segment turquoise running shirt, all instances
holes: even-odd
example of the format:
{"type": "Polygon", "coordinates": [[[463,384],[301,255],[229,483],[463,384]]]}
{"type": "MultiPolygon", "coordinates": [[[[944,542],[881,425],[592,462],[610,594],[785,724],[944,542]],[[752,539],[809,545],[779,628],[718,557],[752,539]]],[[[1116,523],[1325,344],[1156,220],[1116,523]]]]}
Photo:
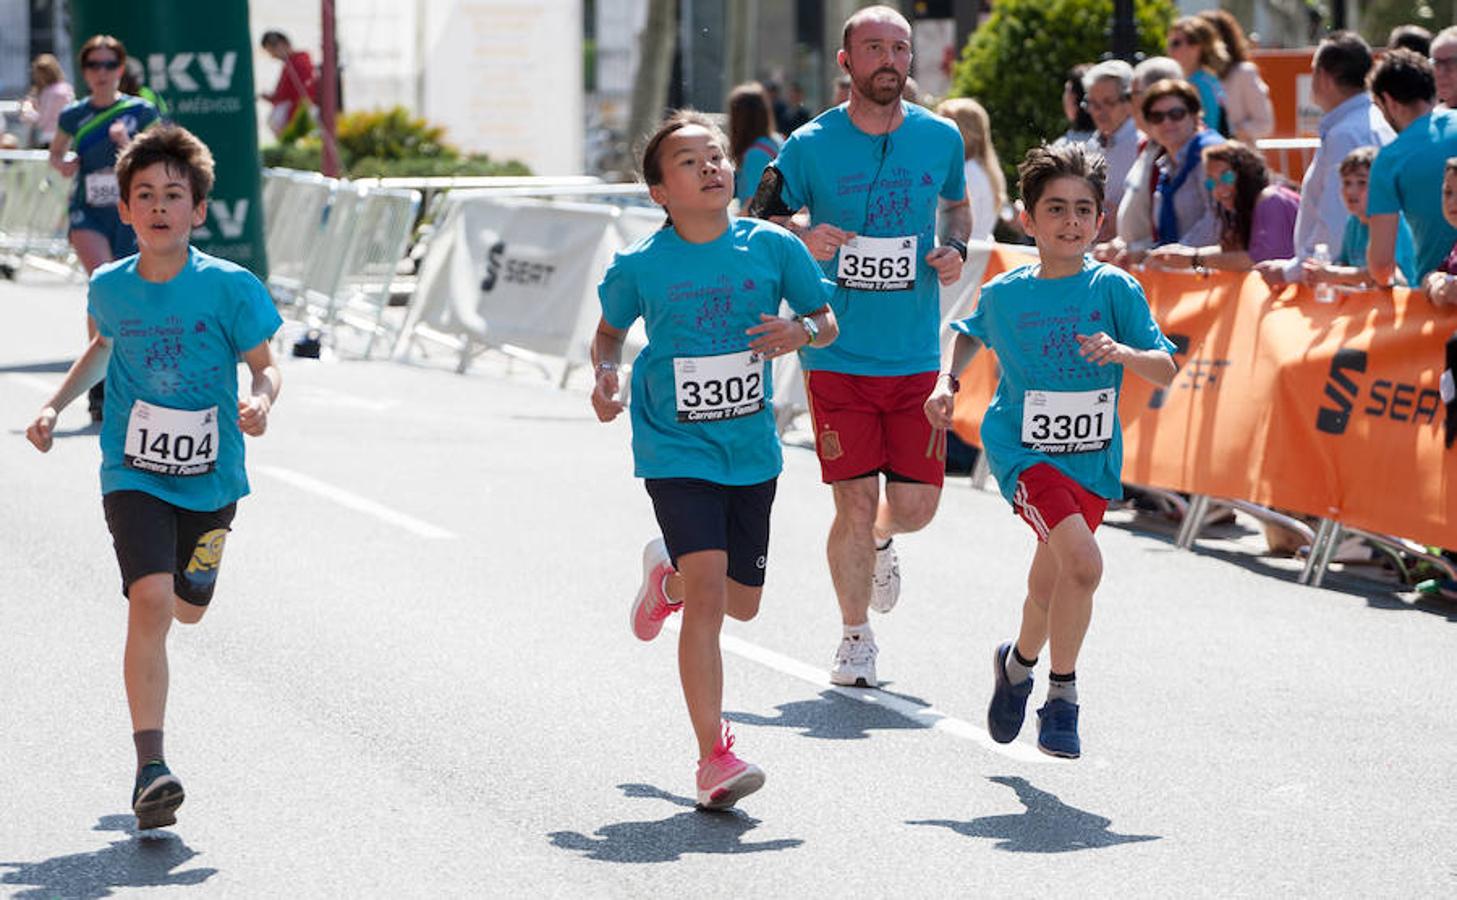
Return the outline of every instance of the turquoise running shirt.
{"type": "Polygon", "coordinates": [[[612,327],[625,330],[642,317],[649,342],[633,363],[630,406],[635,474],[642,478],[695,478],[726,485],[753,485],[778,476],[783,457],[773,418],[770,364],[750,351],[747,329],[760,323],[763,312],[778,316],[782,297],[796,314],[807,314],[827,305],[829,289],[805,246],[785,229],[764,221],[740,217],[715,241],[697,245],[684,240],[668,226],[617,254],[598,287],[604,319],[612,327]]]}
{"type": "Polygon", "coordinates": [[[831,304],[840,325],[840,338],[827,348],[803,351],[804,368],[858,375],[896,376],[936,370],[939,366],[940,290],[937,274],[923,259],[934,247],[938,200],[960,201],[966,198],[963,143],[956,125],[919,106],[903,103],[904,121],[888,135],[871,135],[854,126],[844,105],[828,110],[789,136],[773,164],[783,178],[782,200],[790,209],[808,208],[812,225],[826,223],[865,237],[883,239],[859,252],[846,246],[822,265],[826,276],[838,283],[831,304]]]}
{"type": "Polygon", "coordinates": [[[240,355],[268,340],[282,323],[265,287],[250,271],[192,248],[181,272],[165,283],[148,282],[137,273],[137,255],[98,267],[90,282],[88,309],[101,335],[111,341],[101,435],[101,491],[138,490],[185,509],[211,512],[249,493],[242,433],[238,426],[238,366],[240,355]]]}

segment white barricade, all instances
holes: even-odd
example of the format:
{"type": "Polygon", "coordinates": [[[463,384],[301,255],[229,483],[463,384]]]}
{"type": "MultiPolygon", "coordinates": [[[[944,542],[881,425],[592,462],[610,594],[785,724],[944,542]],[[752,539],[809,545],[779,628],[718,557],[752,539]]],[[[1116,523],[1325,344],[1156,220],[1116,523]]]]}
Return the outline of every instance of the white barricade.
{"type": "Polygon", "coordinates": [[[423,330],[456,341],[461,354],[459,368],[463,370],[473,356],[487,349],[517,349],[564,360],[569,365],[588,361],[588,341],[597,321],[596,283],[622,241],[616,226],[622,210],[606,204],[567,203],[515,197],[477,196],[453,199],[426,256],[405,327],[395,349],[395,358],[406,358],[423,330]]]}
{"type": "Polygon", "coordinates": [[[70,253],[67,235],[71,180],[51,169],[46,151],[0,151],[0,252],[20,263],[28,258],[67,259],[70,253]]]}

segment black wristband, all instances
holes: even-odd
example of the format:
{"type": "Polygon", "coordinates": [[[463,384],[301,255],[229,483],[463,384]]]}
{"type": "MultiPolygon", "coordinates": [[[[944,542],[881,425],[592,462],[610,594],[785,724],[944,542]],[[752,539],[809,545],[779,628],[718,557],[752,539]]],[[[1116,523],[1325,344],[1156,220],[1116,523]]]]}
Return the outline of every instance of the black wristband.
{"type": "Polygon", "coordinates": [[[955,238],[948,238],[943,242],[943,246],[952,248],[958,252],[963,262],[966,261],[968,254],[968,246],[962,241],[955,238]]]}

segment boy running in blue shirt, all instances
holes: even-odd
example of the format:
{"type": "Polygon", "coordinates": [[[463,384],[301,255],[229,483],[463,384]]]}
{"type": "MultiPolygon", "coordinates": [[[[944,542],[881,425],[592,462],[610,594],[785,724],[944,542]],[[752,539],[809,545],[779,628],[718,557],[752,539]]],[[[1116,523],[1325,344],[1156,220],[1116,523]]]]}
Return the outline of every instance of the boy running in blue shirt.
{"type": "Polygon", "coordinates": [[[183,128],[166,124],[147,130],[127,146],[116,162],[120,219],[135,230],[140,253],[100,267],[90,281],[88,310],[96,335],[26,432],[41,453],[50,450],[57,414],[105,374],[108,385],[101,436],[103,505],[129,605],[123,676],[134,730],[137,772],[132,801],[140,830],[171,825],[185,794],[163,759],[163,723],[169,684],[166,641],[172,619],[188,624],[199,622],[211,601],[237,499],[249,493],[242,435],[262,436],[282,381],[268,342],[281,321],[263,285],[249,271],[191,248],[190,231],[205,221],[207,196],[213,183],[213,160],[207,146],[183,128]],[[237,361],[241,356],[253,376],[247,396],[238,399],[237,361]]]}
{"type": "Polygon", "coordinates": [[[988,731],[1003,744],[1018,736],[1033,685],[1032,671],[1044,646],[1051,644],[1051,672],[1046,704],[1039,711],[1039,749],[1054,756],[1079,757],[1076,661],[1091,618],[1093,594],[1102,576],[1102,560],[1094,535],[1110,500],[1121,497],[1122,436],[1116,410],[1124,368],[1157,385],[1168,386],[1176,372],[1172,345],[1154,322],[1140,284],[1121,269],[1084,257],[1101,226],[1105,173],[1103,159],[1077,145],[1032,148],[1019,168],[1023,228],[1035,239],[1040,261],[1003,274],[985,285],[973,315],[950,326],[957,332],[946,366],[924,408],[935,427],[950,428],[958,376],[983,344],[997,352],[1002,375],[981,427],[981,441],[1002,493],[1038,536],[1018,639],[996,647],[994,693],[988,712],[988,731]]]}
{"type": "Polygon", "coordinates": [[[747,621],[757,614],[765,578],[771,509],[783,457],[773,418],[769,360],[807,347],[828,345],[838,332],[819,267],[801,241],[773,223],[728,216],[734,181],[727,140],[706,117],[685,111],[669,118],[646,144],[641,168],[653,199],[669,212],[665,228],[617,254],[598,287],[603,313],[592,348],[597,382],[590,401],[599,420],[607,423],[620,414],[618,367],[627,331],[638,317],[644,320],[648,342],[632,366],[631,417],[635,475],[644,479],[662,533],[643,550],[643,581],[631,610],[631,629],[639,640],[654,640],[668,615],[684,611],[678,647],[680,678],[698,748],[697,800],[705,808],[726,808],[763,785],[764,772],[731,752],[734,741],[721,717],[723,681],[719,636],[724,615],[747,621]],[[797,317],[778,317],[782,296],[797,317]]]}

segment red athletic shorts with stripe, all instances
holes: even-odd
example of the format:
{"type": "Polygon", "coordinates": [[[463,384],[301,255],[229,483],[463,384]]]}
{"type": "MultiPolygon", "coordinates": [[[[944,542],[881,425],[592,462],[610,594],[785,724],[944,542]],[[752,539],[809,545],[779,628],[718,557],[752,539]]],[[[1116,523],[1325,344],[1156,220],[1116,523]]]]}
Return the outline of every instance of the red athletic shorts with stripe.
{"type": "Polygon", "coordinates": [[[1014,493],[1014,510],[1035,532],[1039,541],[1046,544],[1051,531],[1067,517],[1077,514],[1082,515],[1090,531],[1095,531],[1102,522],[1109,501],[1088,491],[1062,471],[1047,463],[1038,463],[1020,473],[1014,493]]]}
{"type": "Polygon", "coordinates": [[[805,372],[806,386],[824,483],[833,483],[884,473],[889,481],[912,482],[943,486],[947,439],[944,430],[933,428],[925,415],[924,404],[936,384],[937,371],[900,376],[853,375],[828,371],[805,372]]]}

